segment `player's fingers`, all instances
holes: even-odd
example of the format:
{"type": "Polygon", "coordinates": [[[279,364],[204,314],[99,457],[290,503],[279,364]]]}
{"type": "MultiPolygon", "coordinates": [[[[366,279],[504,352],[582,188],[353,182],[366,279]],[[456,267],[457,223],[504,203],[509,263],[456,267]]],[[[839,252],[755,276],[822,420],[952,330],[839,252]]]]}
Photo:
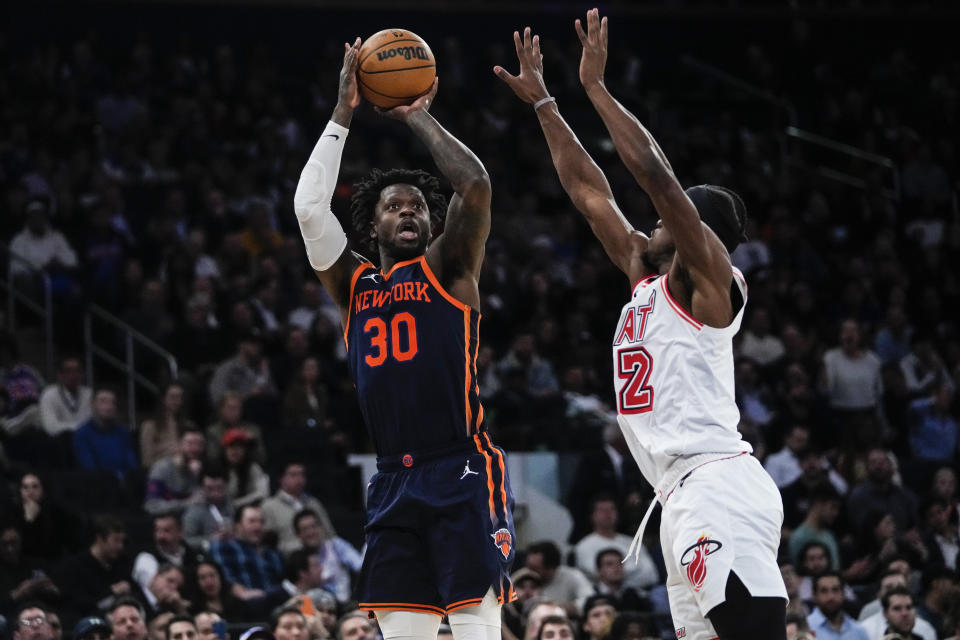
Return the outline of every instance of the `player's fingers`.
{"type": "Polygon", "coordinates": [[[525,49],[530,48],[531,44],[531,27],[525,27],[523,37],[523,45],[525,49]]]}
{"type": "Polygon", "coordinates": [[[588,34],[592,37],[596,37],[598,34],[599,25],[598,14],[598,10],[595,8],[589,11],[587,15],[588,23],[588,34]]]}
{"type": "Polygon", "coordinates": [[[584,30],[581,23],[580,19],[575,19],[575,29],[578,37],[582,45],[586,45],[587,41],[587,35],[584,30]]]}
{"type": "Polygon", "coordinates": [[[493,71],[497,77],[505,83],[512,88],[517,78],[511,74],[505,69],[498,65],[493,67],[493,71]]]}
{"type": "Polygon", "coordinates": [[[539,35],[534,35],[532,42],[533,53],[536,55],[540,55],[540,42],[539,35]]]}
{"type": "Polygon", "coordinates": [[[515,49],[519,59],[522,55],[522,42],[518,31],[514,31],[513,37],[514,39],[515,49]]]}
{"type": "Polygon", "coordinates": [[[601,21],[600,26],[600,38],[602,43],[605,44],[607,43],[608,33],[608,20],[606,16],[604,16],[601,21]]]}

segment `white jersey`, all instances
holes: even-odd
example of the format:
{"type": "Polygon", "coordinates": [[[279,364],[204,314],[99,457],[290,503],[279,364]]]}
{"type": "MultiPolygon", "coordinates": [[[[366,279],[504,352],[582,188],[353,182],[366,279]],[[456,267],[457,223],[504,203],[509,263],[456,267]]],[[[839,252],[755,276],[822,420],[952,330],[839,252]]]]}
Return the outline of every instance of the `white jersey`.
{"type": "Polygon", "coordinates": [[[733,454],[753,451],[737,431],[740,415],[735,402],[732,339],[741,326],[748,289],[741,273],[734,268],[734,280],[742,293],[744,302],[729,326],[720,329],[707,326],[693,318],[671,296],[667,286],[668,276],[649,276],[636,284],[630,301],[623,307],[613,342],[613,367],[619,423],[629,447],[646,479],[656,488],[667,490],[671,487],[658,487],[672,468],[675,472],[685,464],[674,466],[677,461],[701,454],[733,454]]]}

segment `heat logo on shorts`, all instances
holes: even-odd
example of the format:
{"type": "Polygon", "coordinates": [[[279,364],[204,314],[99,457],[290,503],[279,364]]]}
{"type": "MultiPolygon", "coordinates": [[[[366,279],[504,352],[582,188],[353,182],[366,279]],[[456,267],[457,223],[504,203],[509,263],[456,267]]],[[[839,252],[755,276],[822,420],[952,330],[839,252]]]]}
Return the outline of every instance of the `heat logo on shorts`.
{"type": "Polygon", "coordinates": [[[512,545],[512,537],[508,529],[502,528],[490,535],[494,540],[494,544],[500,551],[506,560],[509,556],[512,545]]]}
{"type": "Polygon", "coordinates": [[[710,535],[701,534],[696,543],[687,548],[680,557],[680,565],[686,568],[687,577],[696,592],[700,592],[706,577],[706,557],[723,547],[720,541],[712,539],[710,535]]]}

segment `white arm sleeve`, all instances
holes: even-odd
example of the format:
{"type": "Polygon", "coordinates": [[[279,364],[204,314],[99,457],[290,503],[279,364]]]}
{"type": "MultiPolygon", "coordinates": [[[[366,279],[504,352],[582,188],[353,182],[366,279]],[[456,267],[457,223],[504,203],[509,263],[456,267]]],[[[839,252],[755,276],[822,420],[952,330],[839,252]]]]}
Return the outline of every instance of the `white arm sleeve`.
{"type": "Polygon", "coordinates": [[[309,262],[316,271],[323,271],[331,267],[347,246],[347,237],[330,207],[338,176],[342,153],[348,129],[330,121],[324,130],[302,172],[294,198],[294,209],[299,222],[309,262]]]}

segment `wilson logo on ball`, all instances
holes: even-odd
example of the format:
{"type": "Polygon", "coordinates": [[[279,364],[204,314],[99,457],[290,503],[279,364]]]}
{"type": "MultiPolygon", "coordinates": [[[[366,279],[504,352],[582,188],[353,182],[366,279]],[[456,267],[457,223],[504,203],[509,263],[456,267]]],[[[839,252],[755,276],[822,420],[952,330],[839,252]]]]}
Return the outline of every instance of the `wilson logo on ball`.
{"type": "Polygon", "coordinates": [[[402,46],[383,51],[377,52],[377,61],[383,61],[390,58],[398,57],[402,57],[408,60],[414,59],[425,60],[430,60],[430,57],[422,46],[402,46]]]}

